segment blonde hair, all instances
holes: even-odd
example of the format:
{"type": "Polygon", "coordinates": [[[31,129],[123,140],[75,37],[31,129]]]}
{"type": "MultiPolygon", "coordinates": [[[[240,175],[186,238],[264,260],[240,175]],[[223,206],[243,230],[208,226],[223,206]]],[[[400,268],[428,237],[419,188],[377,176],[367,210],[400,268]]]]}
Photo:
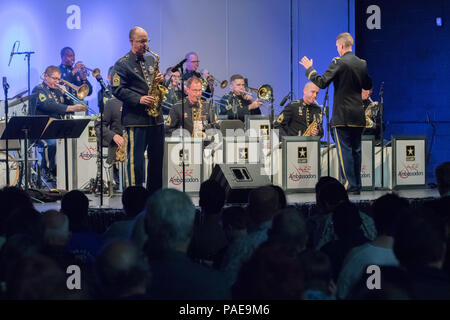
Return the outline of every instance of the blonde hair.
{"type": "Polygon", "coordinates": [[[345,48],[351,48],[353,45],[353,38],[350,33],[346,33],[348,32],[339,34],[336,40],[336,41],[343,42],[345,48]]]}

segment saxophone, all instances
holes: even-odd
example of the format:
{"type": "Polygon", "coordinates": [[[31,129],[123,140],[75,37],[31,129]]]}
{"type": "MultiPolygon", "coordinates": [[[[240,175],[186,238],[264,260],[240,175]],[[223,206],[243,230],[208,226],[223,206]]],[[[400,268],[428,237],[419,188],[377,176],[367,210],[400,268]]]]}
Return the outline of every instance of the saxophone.
{"type": "Polygon", "coordinates": [[[192,122],[193,124],[192,137],[203,138],[205,138],[206,134],[203,131],[202,109],[202,103],[200,99],[199,101],[199,107],[197,111],[195,111],[193,107],[192,110],[192,122]]]}
{"type": "MultiPolygon", "coordinates": [[[[156,75],[160,74],[159,73],[159,55],[152,51],[147,47],[146,50],[155,57],[154,70],[154,76],[153,80],[151,84],[149,84],[149,88],[148,95],[154,97],[155,101],[152,106],[146,108],[147,114],[154,117],[158,117],[161,112],[161,108],[164,98],[168,92],[168,89],[164,86],[155,81],[156,75]]],[[[145,77],[147,78],[147,72],[145,68],[142,68],[145,77]]]]}
{"type": "Polygon", "coordinates": [[[375,122],[372,119],[373,115],[374,117],[372,109],[379,104],[377,103],[379,102],[375,102],[369,97],[370,104],[369,105],[366,109],[365,114],[366,125],[364,126],[367,128],[375,128],[376,126],[375,122]]]}
{"type": "Polygon", "coordinates": [[[313,135],[311,133],[313,129],[318,129],[318,126],[319,122],[321,126],[322,122],[322,114],[321,112],[318,116],[319,120],[314,114],[313,118],[314,118],[313,122],[309,125],[305,131],[302,136],[309,136],[313,135]]]}
{"type": "Polygon", "coordinates": [[[124,142],[121,147],[119,146],[117,147],[116,154],[116,161],[123,162],[125,162],[127,159],[127,152],[128,136],[126,131],[124,129],[122,137],[123,137],[124,141],[124,142]]]}

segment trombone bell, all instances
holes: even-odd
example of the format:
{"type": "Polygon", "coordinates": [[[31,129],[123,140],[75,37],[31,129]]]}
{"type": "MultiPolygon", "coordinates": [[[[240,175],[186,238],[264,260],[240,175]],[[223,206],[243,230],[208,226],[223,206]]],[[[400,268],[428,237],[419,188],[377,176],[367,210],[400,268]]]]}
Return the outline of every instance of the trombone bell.
{"type": "Polygon", "coordinates": [[[75,90],[78,99],[83,100],[89,93],[89,86],[86,84],[82,84],[82,85],[78,87],[67,81],[63,79],[61,79],[61,82],[75,90]]]}

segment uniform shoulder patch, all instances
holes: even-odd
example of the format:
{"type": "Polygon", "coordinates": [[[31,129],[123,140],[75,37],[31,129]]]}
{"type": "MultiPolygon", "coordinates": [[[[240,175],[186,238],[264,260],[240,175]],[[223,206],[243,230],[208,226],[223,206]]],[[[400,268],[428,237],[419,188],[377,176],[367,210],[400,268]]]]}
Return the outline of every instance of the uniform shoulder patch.
{"type": "Polygon", "coordinates": [[[120,77],[116,72],[113,77],[113,86],[117,87],[118,86],[120,85],[120,77]]]}
{"type": "Polygon", "coordinates": [[[171,118],[170,115],[169,115],[166,121],[166,126],[170,126],[171,122],[171,118]]]}
{"type": "Polygon", "coordinates": [[[42,102],[46,101],[47,99],[46,95],[42,93],[39,93],[39,100],[42,102]]]}
{"type": "Polygon", "coordinates": [[[281,113],[278,118],[277,121],[279,123],[281,123],[284,119],[284,113],[281,113]]]}
{"type": "Polygon", "coordinates": [[[232,105],[228,103],[226,106],[226,110],[231,110],[232,109],[232,105]]]}

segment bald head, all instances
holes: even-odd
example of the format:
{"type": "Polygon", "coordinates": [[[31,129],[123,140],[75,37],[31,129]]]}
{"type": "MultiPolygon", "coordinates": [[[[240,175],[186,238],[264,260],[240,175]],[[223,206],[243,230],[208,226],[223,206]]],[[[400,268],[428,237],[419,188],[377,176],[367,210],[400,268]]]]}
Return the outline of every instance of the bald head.
{"type": "Polygon", "coordinates": [[[97,273],[101,281],[103,287],[108,295],[124,296],[136,291],[145,292],[145,287],[149,274],[149,270],[146,258],[131,242],[125,241],[117,241],[109,244],[102,250],[97,259],[96,264],[97,273]]]}
{"type": "Polygon", "coordinates": [[[309,82],[305,84],[303,91],[303,101],[308,105],[312,104],[317,98],[317,97],[319,90],[318,86],[311,82],[309,82]]]}
{"type": "Polygon", "coordinates": [[[131,51],[137,56],[141,56],[145,54],[147,48],[148,42],[148,35],[145,29],[144,29],[140,27],[135,27],[129,31],[129,39],[131,46],[131,51]]]}

